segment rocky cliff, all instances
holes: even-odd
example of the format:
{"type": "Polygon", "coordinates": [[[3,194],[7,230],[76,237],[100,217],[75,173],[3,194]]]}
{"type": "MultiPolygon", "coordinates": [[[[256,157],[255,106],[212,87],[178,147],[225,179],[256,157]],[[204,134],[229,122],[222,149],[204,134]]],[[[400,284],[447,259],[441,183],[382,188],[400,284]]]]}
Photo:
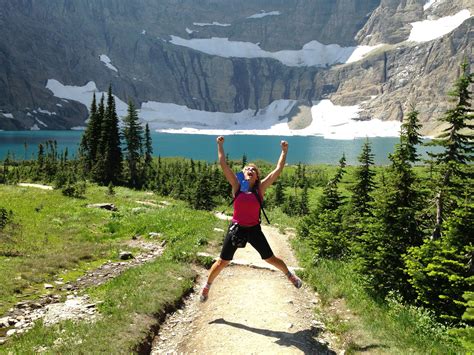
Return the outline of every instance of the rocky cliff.
{"type": "Polygon", "coordinates": [[[401,120],[410,102],[416,102],[427,134],[436,129],[435,117],[447,107],[446,93],[457,74],[456,69],[464,56],[472,61],[472,16],[451,32],[438,38],[420,43],[408,41],[413,22],[453,15],[465,8],[474,14],[474,5],[468,0],[435,1],[429,8],[424,0],[300,0],[292,2],[280,0],[257,0],[250,2],[234,0],[48,0],[0,0],[0,128],[5,130],[38,128],[63,129],[84,125],[88,109],[81,103],[56,97],[45,87],[48,79],[55,79],[65,85],[80,86],[92,80],[102,92],[112,83],[116,95],[125,101],[131,99],[139,104],[148,101],[173,103],[204,111],[238,112],[248,108],[258,110],[278,99],[297,99],[303,107],[323,98],[329,98],[336,103],[346,105],[360,104],[364,109],[363,118],[380,118],[384,120],[401,120]],[[225,38],[234,43],[252,43],[267,53],[300,50],[311,41],[344,47],[363,45],[382,45],[361,60],[351,63],[333,63],[325,65],[291,66],[273,58],[215,55],[173,43],[172,36],[188,41],[199,39],[225,38]],[[103,54],[112,60],[109,66],[99,59],[103,54]]]}

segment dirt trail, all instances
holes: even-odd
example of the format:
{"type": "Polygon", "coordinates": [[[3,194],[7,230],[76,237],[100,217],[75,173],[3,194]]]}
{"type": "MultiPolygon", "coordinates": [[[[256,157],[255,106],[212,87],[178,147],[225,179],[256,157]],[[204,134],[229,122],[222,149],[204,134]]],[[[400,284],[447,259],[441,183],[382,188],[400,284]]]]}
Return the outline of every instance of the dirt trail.
{"type": "MultiPolygon", "coordinates": [[[[168,317],[154,341],[152,354],[175,353],[226,354],[334,354],[330,344],[334,343],[334,338],[324,330],[324,326],[316,317],[313,310],[319,301],[318,296],[305,285],[300,289],[296,289],[281,272],[239,265],[227,267],[215,281],[210,292],[208,302],[200,303],[197,294],[192,294],[186,301],[184,307],[168,317]]],[[[290,269],[298,265],[288,244],[288,236],[280,234],[276,228],[262,227],[275,254],[284,259],[290,269]]],[[[244,249],[239,249],[235,256],[236,261],[247,262],[257,266],[270,266],[261,260],[259,254],[249,245],[244,249]]],[[[207,274],[207,270],[202,270],[199,285],[203,283],[207,274]]]]}

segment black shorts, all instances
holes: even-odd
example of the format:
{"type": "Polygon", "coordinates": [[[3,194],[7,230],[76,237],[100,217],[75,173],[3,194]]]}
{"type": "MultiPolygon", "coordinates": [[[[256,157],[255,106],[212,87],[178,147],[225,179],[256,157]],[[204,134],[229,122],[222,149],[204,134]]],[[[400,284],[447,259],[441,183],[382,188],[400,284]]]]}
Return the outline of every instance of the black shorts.
{"type": "MultiPolygon", "coordinates": [[[[242,233],[247,235],[248,242],[255,248],[260,255],[262,259],[267,259],[273,256],[273,252],[266,238],[261,229],[260,225],[249,227],[244,227],[240,226],[238,233],[242,233]]],[[[238,248],[232,245],[229,233],[227,233],[223,245],[220,256],[221,260],[232,260],[235,253],[238,248]]]]}

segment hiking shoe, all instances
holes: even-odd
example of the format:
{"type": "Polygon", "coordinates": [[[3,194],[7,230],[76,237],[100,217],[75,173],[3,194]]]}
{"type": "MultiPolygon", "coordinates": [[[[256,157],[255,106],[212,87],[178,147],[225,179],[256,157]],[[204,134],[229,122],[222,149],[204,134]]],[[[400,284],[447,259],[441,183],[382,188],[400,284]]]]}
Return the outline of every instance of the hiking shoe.
{"type": "Polygon", "coordinates": [[[302,284],[302,282],[300,278],[293,273],[291,273],[291,274],[288,278],[293,284],[297,289],[301,288],[302,284]]]}
{"type": "Polygon", "coordinates": [[[203,302],[207,301],[210,288],[206,284],[202,289],[200,295],[200,301],[203,302]]]}

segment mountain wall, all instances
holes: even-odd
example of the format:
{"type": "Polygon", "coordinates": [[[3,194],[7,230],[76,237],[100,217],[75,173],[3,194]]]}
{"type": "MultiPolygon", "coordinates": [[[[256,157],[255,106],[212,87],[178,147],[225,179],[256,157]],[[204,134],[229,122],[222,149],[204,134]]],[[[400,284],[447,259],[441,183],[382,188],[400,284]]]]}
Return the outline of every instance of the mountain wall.
{"type": "Polygon", "coordinates": [[[448,1],[438,0],[426,10],[424,0],[299,0],[292,2],[276,0],[257,0],[250,2],[231,0],[0,0],[0,129],[9,130],[33,128],[64,129],[84,125],[88,109],[81,103],[56,97],[46,87],[47,80],[54,79],[69,86],[82,86],[92,80],[101,92],[111,84],[116,95],[125,101],[131,99],[139,104],[148,101],[173,103],[204,111],[237,112],[250,108],[257,111],[278,99],[295,99],[307,106],[320,99],[328,98],[341,105],[363,105],[362,118],[379,118],[385,120],[401,120],[408,104],[416,102],[427,133],[437,130],[435,116],[447,107],[446,93],[457,74],[456,69],[466,55],[472,62],[472,17],[450,33],[437,39],[417,44],[405,41],[410,34],[412,22],[452,15],[465,8],[474,13],[474,5],[469,1],[460,0],[448,1]],[[300,50],[313,40],[325,45],[337,44],[342,47],[384,44],[359,61],[321,66],[289,66],[271,58],[222,57],[174,44],[171,35],[187,40],[225,38],[233,42],[257,44],[266,53],[300,50]],[[112,69],[99,59],[102,54],[111,59],[112,69]]]}

